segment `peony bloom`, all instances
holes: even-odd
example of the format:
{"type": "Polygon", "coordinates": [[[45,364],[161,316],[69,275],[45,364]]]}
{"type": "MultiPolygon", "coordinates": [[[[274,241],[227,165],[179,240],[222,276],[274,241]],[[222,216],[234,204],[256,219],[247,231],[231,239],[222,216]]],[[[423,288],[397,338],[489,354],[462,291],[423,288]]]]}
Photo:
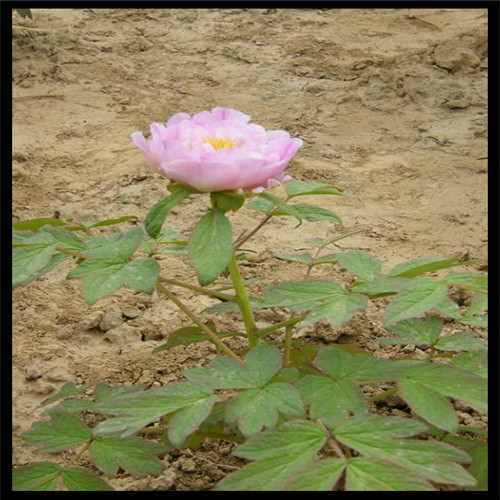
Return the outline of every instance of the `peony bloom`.
{"type": "Polygon", "coordinates": [[[186,113],[178,113],[171,117],[165,125],[158,123],[151,124],[151,137],[146,140],[141,132],[136,132],[131,135],[132,142],[144,152],[145,159],[157,172],[174,181],[191,186],[198,190],[207,192],[242,189],[260,191],[267,187],[273,186],[288,179],[283,173],[288,164],[302,144],[302,140],[290,137],[288,132],[279,130],[267,131],[261,126],[249,122],[251,117],[233,109],[217,107],[191,116],[186,113]]]}

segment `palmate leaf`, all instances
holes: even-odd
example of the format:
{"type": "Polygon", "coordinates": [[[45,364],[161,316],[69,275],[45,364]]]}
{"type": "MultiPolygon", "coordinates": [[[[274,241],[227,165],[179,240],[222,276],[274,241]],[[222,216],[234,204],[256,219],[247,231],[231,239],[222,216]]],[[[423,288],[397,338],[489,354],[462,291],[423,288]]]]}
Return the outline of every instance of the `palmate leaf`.
{"type": "Polygon", "coordinates": [[[214,281],[220,273],[224,272],[230,261],[233,253],[232,234],[232,230],[230,222],[221,210],[217,209],[212,209],[202,217],[196,226],[191,237],[190,248],[190,253],[192,262],[196,270],[200,284],[206,285],[214,281]]]}
{"type": "Polygon", "coordinates": [[[93,473],[83,468],[64,468],[55,463],[45,462],[41,462],[35,464],[17,467],[13,471],[12,479],[14,491],[57,491],[62,483],[69,491],[107,491],[114,489],[100,478],[93,473]]]}
{"type": "Polygon", "coordinates": [[[282,368],[281,356],[279,349],[273,346],[265,345],[261,345],[254,348],[247,353],[243,366],[233,359],[226,356],[218,356],[210,363],[209,367],[197,368],[192,368],[184,371],[184,375],[191,383],[212,389],[249,389],[262,387],[272,379],[272,377],[282,368]]]}
{"type": "Polygon", "coordinates": [[[80,394],[85,391],[86,387],[85,385],[77,386],[73,383],[70,382],[63,385],[59,391],[43,401],[42,404],[47,405],[60,400],[65,399],[69,397],[81,395],[80,394]]]}
{"type": "Polygon", "coordinates": [[[421,316],[426,312],[439,304],[447,297],[448,289],[447,285],[434,281],[429,278],[419,278],[414,280],[412,286],[401,291],[392,301],[388,306],[385,313],[385,320],[386,326],[407,319],[421,316]]]}
{"type": "Polygon", "coordinates": [[[372,428],[368,429],[369,420],[365,417],[352,419],[334,427],[333,434],[340,442],[361,453],[367,458],[381,460],[409,470],[413,474],[423,479],[439,483],[454,484],[461,486],[471,486],[475,484],[475,479],[458,463],[470,463],[470,456],[461,450],[441,442],[430,440],[400,439],[404,436],[408,437],[414,433],[412,429],[413,423],[404,425],[401,418],[394,427],[398,431],[394,431],[389,422],[395,417],[380,417],[376,419],[385,419],[387,423],[381,433],[375,421],[370,422],[372,428]]]}
{"type": "Polygon", "coordinates": [[[395,294],[411,286],[413,282],[413,280],[409,278],[397,277],[379,276],[370,281],[357,282],[352,288],[353,292],[365,294],[373,298],[388,295],[395,294]]]}
{"type": "Polygon", "coordinates": [[[346,269],[354,274],[362,280],[371,281],[379,275],[383,264],[377,259],[365,252],[356,250],[336,253],[335,256],[339,264],[346,269]]]}
{"type": "Polygon", "coordinates": [[[60,243],[49,231],[41,230],[31,235],[18,237],[13,248],[12,259],[12,285],[14,288],[21,285],[29,283],[37,279],[42,275],[50,270],[65,259],[66,257],[55,250],[60,243]]]}
{"type": "Polygon", "coordinates": [[[298,387],[305,403],[310,406],[309,412],[311,420],[321,420],[326,426],[332,426],[354,415],[360,415],[365,414],[369,411],[365,403],[360,389],[351,380],[333,380],[328,377],[313,375],[307,375],[299,381],[298,387]]]}
{"type": "Polygon", "coordinates": [[[426,363],[409,368],[401,378],[401,381],[408,381],[417,383],[444,396],[462,400],[477,410],[483,412],[487,411],[487,384],[486,380],[467,371],[449,365],[437,363],[426,363]]]}
{"type": "Polygon", "coordinates": [[[120,468],[135,477],[143,477],[147,475],[156,475],[160,474],[163,468],[162,464],[157,456],[165,452],[164,448],[158,444],[133,437],[127,438],[119,438],[112,436],[108,437],[96,437],[89,448],[92,460],[101,471],[110,476],[116,476],[120,468]]]}
{"type": "Polygon", "coordinates": [[[278,424],[279,414],[295,417],[299,417],[304,415],[304,407],[298,390],[291,383],[269,383],[262,388],[250,389],[244,391],[234,398],[229,401],[226,407],[226,415],[225,420],[229,423],[237,423],[239,430],[246,436],[250,436],[259,432],[265,427],[270,430],[278,424]]]}
{"type": "Polygon", "coordinates": [[[92,435],[91,430],[80,421],[79,417],[66,414],[55,414],[50,421],[35,422],[31,430],[24,433],[23,438],[29,444],[36,446],[42,451],[50,453],[54,453],[86,443],[90,440],[92,435]]]}
{"type": "Polygon", "coordinates": [[[125,286],[140,291],[151,294],[154,289],[159,272],[159,265],[153,258],[143,258],[130,261],[131,257],[139,247],[144,237],[143,228],[135,228],[123,233],[119,233],[107,238],[94,238],[88,241],[87,248],[83,253],[87,258],[76,268],[68,274],[68,278],[82,278],[84,282],[84,296],[87,303],[93,304],[105,296],[113,293],[121,287],[125,286]]]}
{"type": "MultiPolygon", "coordinates": [[[[94,435],[101,435],[119,433],[123,437],[127,437],[137,432],[149,424],[156,421],[164,416],[205,401],[215,401],[211,391],[202,385],[198,386],[188,383],[177,383],[164,387],[113,395],[98,402],[94,407],[94,411],[107,415],[115,416],[100,423],[94,429],[94,435]]],[[[189,426],[187,421],[178,424],[189,426]]]]}
{"type": "Polygon", "coordinates": [[[372,381],[383,381],[398,380],[410,367],[420,366],[422,362],[414,360],[389,360],[379,359],[367,353],[351,353],[347,351],[339,346],[332,345],[320,349],[314,363],[316,367],[327,373],[333,380],[372,381]]]}
{"type": "Polygon", "coordinates": [[[233,455],[256,461],[229,475],[217,485],[216,490],[229,491],[276,491],[284,489],[286,483],[301,469],[311,462],[324,444],[327,438],[325,431],[319,426],[311,422],[295,420],[281,425],[278,429],[257,434],[245,443],[234,450],[233,455]]]}
{"type": "Polygon", "coordinates": [[[409,471],[390,463],[364,458],[357,457],[349,460],[346,469],[346,491],[436,491],[433,486],[415,474],[409,473],[409,471]]]}
{"type": "Polygon", "coordinates": [[[290,491],[331,491],[340,478],[347,464],[345,460],[334,458],[330,458],[315,462],[305,469],[296,474],[286,485],[286,489],[290,491]]]}
{"type": "Polygon", "coordinates": [[[156,239],[160,233],[162,227],[169,212],[177,205],[186,198],[192,194],[195,191],[186,186],[176,186],[176,188],[173,192],[156,203],[149,211],[145,219],[145,227],[147,234],[151,237],[156,239]]]}
{"type": "Polygon", "coordinates": [[[275,307],[286,307],[297,311],[310,310],[310,313],[302,324],[310,324],[322,320],[326,320],[333,326],[337,326],[349,320],[356,310],[364,308],[367,304],[367,299],[364,295],[349,293],[338,284],[333,282],[311,280],[299,282],[285,282],[267,288],[258,303],[260,308],[275,307]]]}

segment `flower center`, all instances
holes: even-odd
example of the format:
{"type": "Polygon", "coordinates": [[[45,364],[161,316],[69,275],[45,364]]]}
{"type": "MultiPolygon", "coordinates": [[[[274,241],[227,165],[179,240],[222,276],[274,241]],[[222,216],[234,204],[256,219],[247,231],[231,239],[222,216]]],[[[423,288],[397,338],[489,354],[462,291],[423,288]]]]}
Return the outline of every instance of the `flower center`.
{"type": "Polygon", "coordinates": [[[215,150],[224,149],[228,149],[233,148],[236,146],[236,142],[230,139],[226,138],[213,138],[209,137],[204,140],[204,142],[210,144],[215,150]]]}

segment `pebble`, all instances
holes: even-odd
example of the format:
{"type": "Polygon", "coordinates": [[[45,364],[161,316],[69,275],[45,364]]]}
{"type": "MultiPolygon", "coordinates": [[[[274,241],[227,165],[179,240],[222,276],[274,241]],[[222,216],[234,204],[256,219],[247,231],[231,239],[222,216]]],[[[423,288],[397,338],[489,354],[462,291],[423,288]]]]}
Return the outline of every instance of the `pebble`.
{"type": "Polygon", "coordinates": [[[127,344],[135,343],[141,340],[141,335],[133,328],[127,325],[123,325],[107,332],[104,339],[111,343],[120,345],[127,344]]]}
{"type": "Polygon", "coordinates": [[[150,485],[153,490],[160,490],[162,491],[167,490],[173,486],[175,482],[177,474],[175,469],[172,467],[164,470],[160,476],[155,478],[150,478],[150,485]]]}
{"type": "Polygon", "coordinates": [[[25,380],[28,381],[34,381],[42,377],[42,374],[39,369],[35,368],[27,368],[25,372],[25,380]]]}
{"type": "Polygon", "coordinates": [[[193,459],[187,458],[181,458],[177,463],[179,468],[183,471],[186,472],[193,472],[195,471],[197,467],[196,463],[193,459]]]}
{"type": "Polygon", "coordinates": [[[55,387],[53,385],[40,381],[36,381],[31,387],[29,392],[34,394],[41,395],[46,395],[50,394],[55,391],[55,387]]]}
{"type": "Polygon", "coordinates": [[[66,370],[62,368],[57,367],[47,372],[46,377],[47,381],[52,382],[67,382],[73,379],[73,378],[66,370]]]}
{"type": "Polygon", "coordinates": [[[84,330],[90,330],[90,329],[98,327],[101,322],[102,321],[104,316],[104,312],[102,311],[96,311],[91,313],[79,323],[79,327],[84,330]]]}
{"type": "Polygon", "coordinates": [[[59,340],[66,340],[72,337],[74,333],[74,329],[72,325],[68,325],[64,327],[57,330],[56,334],[56,338],[59,340]]]}
{"type": "Polygon", "coordinates": [[[137,318],[140,314],[140,312],[138,309],[134,308],[123,308],[122,311],[123,316],[127,317],[125,318],[133,319],[137,318]]]}
{"type": "Polygon", "coordinates": [[[121,311],[107,311],[103,316],[100,322],[99,326],[102,331],[106,332],[119,326],[123,323],[123,319],[121,311]]]}
{"type": "Polygon", "coordinates": [[[457,414],[460,420],[466,425],[468,425],[472,423],[473,419],[471,415],[467,413],[460,411],[458,411],[457,414]]]}

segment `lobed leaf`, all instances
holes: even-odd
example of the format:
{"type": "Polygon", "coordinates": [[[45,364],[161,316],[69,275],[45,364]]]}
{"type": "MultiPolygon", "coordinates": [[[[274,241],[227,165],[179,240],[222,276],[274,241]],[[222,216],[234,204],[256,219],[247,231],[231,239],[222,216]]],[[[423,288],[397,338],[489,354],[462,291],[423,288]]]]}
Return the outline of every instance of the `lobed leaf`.
{"type": "Polygon", "coordinates": [[[327,458],[314,463],[304,470],[295,475],[287,485],[286,489],[290,491],[331,491],[339,480],[346,466],[346,461],[338,458],[327,458]]]}
{"type": "Polygon", "coordinates": [[[289,197],[291,198],[299,196],[314,195],[343,195],[342,191],[331,185],[323,182],[313,181],[302,181],[294,179],[286,183],[286,190],[289,197]]]}
{"type": "Polygon", "coordinates": [[[346,269],[354,274],[362,280],[371,281],[375,279],[379,274],[383,264],[377,259],[365,252],[356,250],[349,251],[336,253],[335,256],[339,264],[346,269]]]}
{"type": "Polygon", "coordinates": [[[421,257],[407,262],[396,265],[389,273],[389,276],[397,276],[411,278],[430,272],[434,272],[443,269],[464,264],[463,261],[457,258],[448,258],[446,259],[434,257],[421,257]]]}

